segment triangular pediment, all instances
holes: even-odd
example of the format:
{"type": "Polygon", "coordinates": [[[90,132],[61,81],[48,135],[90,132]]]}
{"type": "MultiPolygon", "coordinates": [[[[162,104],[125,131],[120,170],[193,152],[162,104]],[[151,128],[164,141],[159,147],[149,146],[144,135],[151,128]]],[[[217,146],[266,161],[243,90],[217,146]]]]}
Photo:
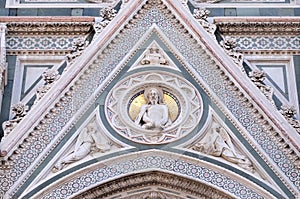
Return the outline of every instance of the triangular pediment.
{"type": "MultiPolygon", "coordinates": [[[[211,187],[218,187],[221,192],[229,197],[241,197],[286,198],[293,197],[299,188],[294,178],[299,175],[293,155],[297,153],[293,142],[299,141],[299,135],[288,124],[279,113],[219,45],[192,16],[180,1],[138,0],[126,5],[92,42],[60,78],[5,139],[1,144],[1,150],[7,150],[8,161],[12,166],[7,172],[12,173],[16,170],[22,170],[8,178],[7,189],[3,196],[31,198],[52,197],[73,197],[94,187],[131,174],[147,171],[162,171],[171,174],[175,172],[183,176],[211,187]],[[255,169],[263,169],[259,176],[240,168],[234,164],[211,157],[208,153],[193,151],[190,145],[205,138],[205,134],[213,127],[208,122],[214,117],[228,133],[227,139],[232,140],[237,153],[255,161],[255,169]],[[92,122],[99,133],[96,138],[102,137],[107,142],[114,142],[115,149],[107,153],[92,154],[73,162],[68,162],[66,167],[61,167],[58,172],[51,172],[57,163],[72,153],[76,155],[75,150],[77,141],[81,139],[81,132],[87,129],[92,122]],[[147,122],[143,109],[151,111],[143,98],[154,90],[162,101],[156,112],[168,111],[168,120],[158,125],[147,122]],[[289,139],[289,151],[284,147],[289,139]],[[135,102],[139,108],[133,107],[135,102]],[[132,115],[128,114],[132,107],[132,115]]],[[[86,143],[97,146],[95,139],[85,135],[86,143]]]]}

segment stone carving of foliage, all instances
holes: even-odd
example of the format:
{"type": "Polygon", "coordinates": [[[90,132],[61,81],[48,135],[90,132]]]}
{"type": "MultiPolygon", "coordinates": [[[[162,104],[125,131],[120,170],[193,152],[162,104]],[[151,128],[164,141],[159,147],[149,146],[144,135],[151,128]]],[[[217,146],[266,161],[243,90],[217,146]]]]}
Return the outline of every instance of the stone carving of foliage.
{"type": "Polygon", "coordinates": [[[249,72],[249,76],[251,80],[262,92],[272,104],[274,107],[275,105],[275,104],[272,98],[274,91],[272,87],[264,84],[263,81],[265,80],[266,74],[264,71],[256,70],[249,72]]]}
{"type": "Polygon", "coordinates": [[[85,49],[89,44],[89,40],[88,42],[84,37],[81,37],[77,39],[73,42],[73,48],[71,52],[66,57],[69,64],[74,62],[74,60],[82,54],[85,49]]]}
{"type": "Polygon", "coordinates": [[[43,97],[52,86],[57,79],[59,79],[60,76],[57,70],[51,69],[47,69],[42,75],[43,79],[46,83],[46,84],[39,87],[36,91],[36,99],[34,103],[35,104],[43,97]]]}
{"type": "Polygon", "coordinates": [[[225,39],[220,42],[221,47],[222,47],[227,54],[231,57],[232,57],[233,61],[237,64],[243,73],[245,73],[243,65],[244,57],[244,55],[243,54],[236,51],[236,47],[237,45],[236,41],[229,37],[225,37],[225,39]]]}
{"type": "Polygon", "coordinates": [[[94,29],[96,33],[94,37],[94,38],[102,32],[103,30],[110,22],[116,15],[117,11],[114,9],[108,8],[104,8],[102,9],[101,9],[99,14],[102,19],[102,21],[98,22],[97,21],[94,25],[94,29]]]}
{"type": "Polygon", "coordinates": [[[280,113],[281,111],[281,113],[289,123],[292,127],[294,127],[296,131],[300,134],[300,121],[295,119],[296,111],[295,107],[294,106],[290,106],[284,105],[281,108],[280,113]]]}
{"type": "Polygon", "coordinates": [[[207,19],[210,13],[210,11],[202,8],[200,9],[195,9],[194,12],[193,17],[194,15],[194,17],[211,36],[214,40],[216,40],[215,35],[214,36],[216,29],[216,25],[214,24],[209,23],[207,19]]]}
{"type": "Polygon", "coordinates": [[[12,111],[14,114],[15,115],[13,119],[6,121],[2,124],[2,126],[4,133],[4,137],[1,139],[3,140],[17,125],[20,121],[24,118],[28,111],[28,106],[27,106],[22,103],[18,103],[12,106],[12,111]]]}

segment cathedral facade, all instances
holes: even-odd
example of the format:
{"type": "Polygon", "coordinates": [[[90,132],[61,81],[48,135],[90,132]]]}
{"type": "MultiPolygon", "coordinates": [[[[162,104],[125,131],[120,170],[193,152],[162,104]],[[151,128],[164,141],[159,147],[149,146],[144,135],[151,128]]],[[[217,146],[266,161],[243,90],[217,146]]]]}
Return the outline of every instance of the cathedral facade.
{"type": "Polygon", "coordinates": [[[20,0],[0,2],[0,75],[1,129],[0,156],[0,199],[31,198],[140,198],[145,199],[190,198],[300,198],[300,116],[299,112],[300,64],[300,2],[295,0],[91,0],[20,0]]]}

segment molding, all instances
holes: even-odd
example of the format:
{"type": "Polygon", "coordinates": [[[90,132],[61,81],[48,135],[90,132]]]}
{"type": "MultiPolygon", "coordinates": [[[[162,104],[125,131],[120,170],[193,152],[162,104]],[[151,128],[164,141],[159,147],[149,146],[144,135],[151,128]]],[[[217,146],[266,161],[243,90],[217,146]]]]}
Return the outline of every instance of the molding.
{"type": "Polygon", "coordinates": [[[266,35],[299,35],[300,25],[300,18],[298,17],[240,17],[233,17],[235,18],[227,17],[215,17],[214,22],[218,27],[220,32],[225,35],[235,35],[233,36],[242,35],[248,35],[246,36],[253,35],[259,36],[266,35]]]}
{"type": "Polygon", "coordinates": [[[115,0],[105,1],[108,3],[97,3],[97,0],[87,0],[86,3],[76,3],[76,0],[52,0],[52,4],[50,0],[34,0],[29,3],[22,3],[24,4],[14,1],[6,1],[6,5],[5,8],[99,8],[112,7],[116,6],[119,1],[115,0]],[[59,2],[61,3],[56,3],[59,2]],[[90,2],[92,3],[87,3],[90,2]]]}

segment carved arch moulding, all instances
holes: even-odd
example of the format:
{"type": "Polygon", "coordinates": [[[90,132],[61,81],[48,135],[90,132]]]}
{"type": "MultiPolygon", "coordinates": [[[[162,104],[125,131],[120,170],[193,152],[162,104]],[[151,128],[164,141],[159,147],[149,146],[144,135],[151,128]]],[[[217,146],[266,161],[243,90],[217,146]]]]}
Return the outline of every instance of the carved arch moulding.
{"type": "Polygon", "coordinates": [[[122,136],[135,142],[146,144],[161,144],[174,141],[186,135],[194,129],[201,119],[203,108],[201,96],[197,90],[186,80],[172,73],[155,71],[151,72],[148,71],[135,74],[124,79],[117,84],[108,95],[106,102],[106,115],[107,119],[113,128],[122,136]],[[157,100],[152,101],[156,94],[157,100]]]}

